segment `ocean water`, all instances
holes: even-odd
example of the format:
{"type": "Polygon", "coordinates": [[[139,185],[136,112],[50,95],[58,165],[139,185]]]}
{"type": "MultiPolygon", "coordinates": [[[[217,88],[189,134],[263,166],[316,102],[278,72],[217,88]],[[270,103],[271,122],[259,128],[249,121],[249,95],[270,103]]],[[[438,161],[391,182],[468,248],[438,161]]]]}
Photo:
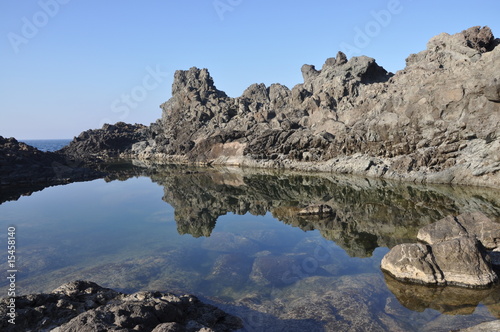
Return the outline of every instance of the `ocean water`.
{"type": "MultiPolygon", "coordinates": [[[[320,176],[256,171],[171,168],[142,169],[120,167],[118,172],[104,179],[47,188],[39,192],[0,204],[0,233],[6,234],[10,226],[16,229],[17,293],[49,292],[63,283],[79,279],[94,281],[103,286],[127,292],[155,290],[194,294],[242,318],[246,331],[350,331],[354,330],[397,331],[446,331],[459,329],[500,317],[500,289],[474,290],[449,287],[440,288],[403,284],[391,279],[380,270],[380,261],[390,248],[399,243],[415,241],[418,229],[447,215],[478,209],[500,222],[500,196],[498,191],[468,187],[428,186],[324,175],[320,176]],[[303,214],[304,209],[319,204],[331,206],[333,212],[323,215],[303,214]]],[[[7,280],[0,280],[0,294],[7,294],[7,280]]],[[[0,263],[0,269],[7,271],[6,260],[0,263]]]]}
{"type": "Polygon", "coordinates": [[[33,140],[18,140],[36,148],[40,150],[45,152],[48,151],[53,152],[58,150],[69,144],[71,141],[71,139],[37,139],[33,140]]]}

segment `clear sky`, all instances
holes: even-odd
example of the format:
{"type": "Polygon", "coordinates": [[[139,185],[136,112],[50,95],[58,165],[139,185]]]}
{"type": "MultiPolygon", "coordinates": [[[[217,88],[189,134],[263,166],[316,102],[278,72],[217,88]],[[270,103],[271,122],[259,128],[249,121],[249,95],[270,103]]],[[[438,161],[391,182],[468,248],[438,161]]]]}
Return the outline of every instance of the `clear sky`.
{"type": "Polygon", "coordinates": [[[103,123],[127,122],[149,124],[161,116],[159,105],[170,98],[174,71],[194,66],[209,69],[217,87],[233,97],[239,96],[252,83],[282,83],[291,88],[302,81],[300,67],[306,63],[321,67],[325,60],[342,50],[349,56],[366,55],[375,58],[379,64],[394,72],[403,68],[408,55],[425,49],[426,42],[433,36],[442,32],[455,33],[476,25],[488,25],[500,38],[500,0],[482,1],[369,0],[346,1],[322,0],[301,1],[285,0],[134,0],[1,0],[0,5],[0,136],[22,139],[72,138],[84,130],[101,127],[103,123]]]}

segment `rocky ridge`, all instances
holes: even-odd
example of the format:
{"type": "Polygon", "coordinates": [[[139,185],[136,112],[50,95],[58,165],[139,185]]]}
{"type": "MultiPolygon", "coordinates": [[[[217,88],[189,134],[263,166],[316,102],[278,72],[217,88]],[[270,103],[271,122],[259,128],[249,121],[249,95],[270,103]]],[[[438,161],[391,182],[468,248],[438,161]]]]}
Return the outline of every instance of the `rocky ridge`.
{"type": "Polygon", "coordinates": [[[81,133],[79,136],[74,138],[71,144],[58,151],[61,154],[71,156],[89,162],[95,162],[101,160],[113,158],[117,157],[122,151],[130,149],[134,143],[147,139],[148,135],[148,130],[146,126],[139,124],[131,125],[123,122],[119,122],[114,125],[106,124],[100,129],[89,130],[81,133]]]}
{"type": "Polygon", "coordinates": [[[178,296],[170,293],[152,292],[145,291],[132,294],[123,294],[107,288],[102,287],[92,282],[80,281],[74,281],[63,285],[48,294],[33,294],[15,298],[17,316],[15,320],[15,325],[8,322],[10,318],[8,304],[10,299],[3,299],[0,303],[0,312],[2,317],[0,324],[2,331],[51,331],[55,332],[70,331],[149,331],[160,332],[231,331],[243,328],[240,319],[227,314],[213,306],[202,302],[192,295],[186,295],[178,296]]]}
{"type": "MultiPolygon", "coordinates": [[[[121,156],[170,162],[235,165],[258,167],[270,167],[355,174],[432,183],[465,184],[500,187],[500,60],[499,39],[495,39],[489,27],[473,27],[453,35],[443,33],[429,40],[426,50],[408,57],[406,68],[394,74],[388,72],[377,64],[374,59],[364,56],[348,59],[341,52],[334,58],[328,59],[319,71],[313,65],[303,65],[302,72],[305,82],[290,89],[280,84],[253,84],[240,97],[232,98],[216,88],[208,70],[195,68],[175,73],[171,99],[161,105],[163,112],[161,119],[151,125],[144,137],[132,145],[126,144],[119,151],[121,156]]],[[[71,144],[76,146],[83,144],[81,139],[71,144]]]]}

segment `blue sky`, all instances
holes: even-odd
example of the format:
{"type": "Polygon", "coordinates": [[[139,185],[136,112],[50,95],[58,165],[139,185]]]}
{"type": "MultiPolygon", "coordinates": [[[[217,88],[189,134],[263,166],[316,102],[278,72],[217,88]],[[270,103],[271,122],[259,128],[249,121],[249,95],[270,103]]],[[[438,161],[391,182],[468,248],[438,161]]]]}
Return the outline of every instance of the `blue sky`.
{"type": "Polygon", "coordinates": [[[209,69],[217,87],[236,98],[252,83],[282,83],[291,88],[302,81],[300,69],[305,62],[320,68],[326,59],[343,49],[349,56],[366,55],[375,58],[380,65],[393,72],[404,68],[407,55],[423,50],[431,37],[442,32],[455,33],[472,26],[487,25],[500,37],[500,2],[496,0],[476,2],[464,1],[372,0],[345,1],[319,0],[304,1],[222,0],[152,0],[148,1],[116,0],[3,0],[0,4],[0,92],[0,136],[23,139],[72,138],[84,130],[101,127],[104,122],[152,123],[162,115],[159,105],[170,98],[173,75],[176,69],[187,69],[193,66],[209,69]]]}

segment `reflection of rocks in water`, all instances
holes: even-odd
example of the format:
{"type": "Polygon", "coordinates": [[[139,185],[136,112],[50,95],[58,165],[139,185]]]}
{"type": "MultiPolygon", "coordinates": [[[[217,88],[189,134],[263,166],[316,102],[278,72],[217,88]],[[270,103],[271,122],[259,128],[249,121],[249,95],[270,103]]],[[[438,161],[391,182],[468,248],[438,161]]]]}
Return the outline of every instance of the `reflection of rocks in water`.
{"type": "Polygon", "coordinates": [[[478,304],[486,299],[491,295],[498,293],[500,290],[498,287],[487,289],[474,289],[450,286],[446,287],[434,287],[416,284],[410,284],[401,282],[386,274],[385,279],[387,286],[396,297],[402,305],[411,310],[421,312],[428,308],[436,310],[444,314],[455,315],[467,315],[471,314],[475,311],[478,304]]]}
{"type": "Polygon", "coordinates": [[[500,331],[500,320],[494,320],[496,321],[485,322],[471,327],[467,329],[461,330],[463,332],[483,332],[500,331]]]}
{"type": "MultiPolygon", "coordinates": [[[[182,214],[177,208],[175,211],[175,220],[177,221],[177,225],[178,233],[182,235],[185,234],[190,234],[195,237],[203,237],[201,236],[209,237],[212,231],[215,226],[218,215],[214,216],[208,209],[202,209],[201,211],[197,211],[196,217],[184,217],[184,213],[189,212],[184,210],[182,214]]],[[[185,210],[191,210],[188,206],[185,210]]]]}
{"type": "Polygon", "coordinates": [[[490,189],[404,184],[358,178],[349,178],[332,175],[315,175],[291,173],[281,173],[240,169],[220,172],[209,168],[203,168],[187,171],[180,168],[159,168],[151,176],[152,180],[164,186],[164,200],[174,207],[179,233],[189,233],[195,236],[209,236],[214,228],[217,218],[228,213],[262,215],[271,212],[274,217],[286,223],[304,230],[318,229],[325,238],[332,240],[345,249],[351,256],[369,257],[377,246],[392,247],[400,243],[413,241],[416,237],[418,229],[447,215],[479,210],[495,219],[500,215],[500,203],[498,191],[490,189]]]}
{"type": "Polygon", "coordinates": [[[498,319],[500,319],[500,286],[496,286],[493,291],[489,293],[488,297],[482,300],[482,302],[488,309],[491,314],[498,319]]]}

